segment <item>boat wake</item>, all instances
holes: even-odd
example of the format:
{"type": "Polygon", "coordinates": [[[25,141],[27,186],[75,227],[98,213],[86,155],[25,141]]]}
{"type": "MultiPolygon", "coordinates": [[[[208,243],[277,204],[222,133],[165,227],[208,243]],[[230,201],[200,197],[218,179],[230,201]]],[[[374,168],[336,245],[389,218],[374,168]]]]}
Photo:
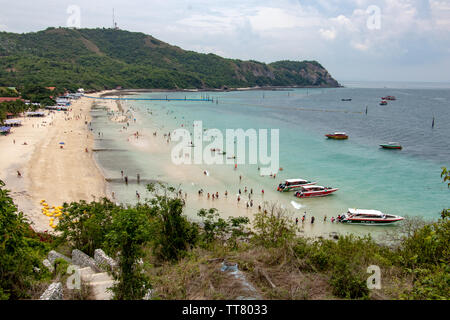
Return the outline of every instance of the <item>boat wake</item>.
{"type": "Polygon", "coordinates": [[[303,207],[304,206],[294,201],[291,201],[291,205],[296,209],[298,210],[299,209],[303,207]]]}

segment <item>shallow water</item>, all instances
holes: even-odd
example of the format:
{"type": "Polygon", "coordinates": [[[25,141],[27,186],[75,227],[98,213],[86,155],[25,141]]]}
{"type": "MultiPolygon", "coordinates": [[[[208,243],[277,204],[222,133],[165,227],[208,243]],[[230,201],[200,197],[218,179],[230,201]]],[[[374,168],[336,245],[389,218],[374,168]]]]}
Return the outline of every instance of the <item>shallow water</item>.
{"type": "MultiPolygon", "coordinates": [[[[354,85],[354,87],[334,89],[297,89],[286,91],[261,91],[189,93],[180,92],[168,94],[174,98],[198,98],[203,95],[218,98],[219,103],[178,101],[130,101],[126,103],[135,109],[128,129],[120,131],[124,125],[109,121],[105,110],[93,110],[92,128],[103,133],[96,142],[96,148],[114,150],[96,152],[96,158],[110,181],[109,187],[116,195],[119,202],[136,202],[136,190],[145,198],[144,183],[154,179],[164,181],[181,188],[188,193],[187,214],[193,218],[200,207],[217,206],[225,216],[249,214],[243,201],[237,207],[235,197],[239,188],[253,188],[255,205],[264,200],[278,201],[296,217],[301,217],[306,210],[308,218],[304,231],[314,233],[326,231],[350,231],[379,233],[391,227],[346,226],[322,222],[324,214],[330,217],[346,211],[350,207],[374,209],[393,214],[422,216],[429,219],[436,219],[443,207],[450,207],[450,192],[440,178],[440,166],[450,166],[450,126],[446,125],[450,117],[450,89],[424,87],[364,88],[354,85]],[[225,133],[225,129],[280,129],[280,165],[285,170],[278,172],[276,179],[260,176],[256,165],[239,165],[236,171],[233,165],[196,165],[174,168],[170,159],[170,150],[176,143],[167,144],[161,135],[181,126],[192,129],[192,123],[197,120],[203,121],[203,128],[216,128],[225,133]],[[277,184],[286,178],[304,178],[316,181],[321,185],[338,187],[339,191],[328,197],[312,199],[296,199],[291,192],[281,194],[275,191],[277,184]],[[197,197],[197,192],[201,187],[207,192],[220,192],[220,201],[188,201],[197,197]],[[350,138],[345,141],[326,140],[324,134],[335,131],[346,131],[350,138]],[[378,144],[397,140],[404,147],[401,151],[380,149],[378,144]],[[127,187],[121,181],[120,169],[133,180],[140,173],[142,183],[138,186],[132,180],[127,187]],[[380,96],[393,95],[398,98],[385,106],[379,106],[380,96]],[[127,142],[127,137],[137,130],[143,136],[135,143],[127,142]],[[312,215],[316,217],[316,224],[311,226],[308,219],[312,215]],[[297,210],[290,204],[293,200],[303,207],[297,210]],[[225,189],[229,194],[228,200],[222,199],[225,189]],[[204,169],[211,173],[207,178],[202,173],[204,169]],[[158,129],[158,137],[154,138],[151,133],[158,129]],[[342,102],[341,98],[353,98],[348,102],[342,102]],[[436,125],[431,129],[433,115],[436,125]],[[239,175],[244,177],[239,183],[239,175]],[[155,143],[159,152],[155,152],[155,143]]],[[[165,97],[167,93],[144,93],[138,97],[165,97]]]]}

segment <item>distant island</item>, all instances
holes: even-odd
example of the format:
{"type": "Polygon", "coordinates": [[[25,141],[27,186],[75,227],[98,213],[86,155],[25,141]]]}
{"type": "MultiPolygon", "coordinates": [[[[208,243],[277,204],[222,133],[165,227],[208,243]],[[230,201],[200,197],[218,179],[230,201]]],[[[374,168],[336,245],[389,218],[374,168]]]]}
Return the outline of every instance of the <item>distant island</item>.
{"type": "Polygon", "coordinates": [[[33,86],[65,88],[73,91],[81,87],[90,90],[99,90],[121,88],[141,89],[145,88],[162,89],[219,89],[224,90],[236,88],[261,87],[339,87],[340,85],[318,61],[279,61],[267,64],[252,60],[248,61],[223,58],[214,54],[205,54],[188,51],[164,42],[143,33],[103,28],[87,29],[49,28],[43,31],[21,34],[0,32],[0,86],[33,86]]]}

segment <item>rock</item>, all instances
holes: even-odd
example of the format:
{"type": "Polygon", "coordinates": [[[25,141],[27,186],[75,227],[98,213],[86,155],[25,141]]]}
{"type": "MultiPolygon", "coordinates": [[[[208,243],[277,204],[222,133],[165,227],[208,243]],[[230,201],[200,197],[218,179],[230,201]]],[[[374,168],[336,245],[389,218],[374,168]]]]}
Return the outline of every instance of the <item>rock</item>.
{"type": "Polygon", "coordinates": [[[42,263],[50,272],[54,272],[54,267],[52,263],[47,259],[44,259],[42,262],[42,263]]]}
{"type": "Polygon", "coordinates": [[[55,261],[55,260],[60,258],[65,260],[66,261],[70,264],[72,263],[72,260],[66,256],[57,252],[53,250],[51,250],[48,254],[48,261],[53,265],[55,261]]]}
{"type": "Polygon", "coordinates": [[[152,295],[153,293],[152,289],[149,289],[143,298],[143,300],[150,300],[152,299],[152,295]]]}
{"type": "Polygon", "coordinates": [[[40,300],[63,300],[63,288],[61,282],[51,283],[50,285],[45,292],[41,295],[40,300]]]}
{"type": "Polygon", "coordinates": [[[339,234],[336,232],[330,232],[329,235],[330,237],[337,240],[338,238],[339,240],[339,234]]]}
{"type": "Polygon", "coordinates": [[[90,267],[95,271],[100,271],[100,269],[93,258],[90,257],[81,251],[75,248],[72,252],[72,263],[81,267],[90,267]]]}
{"type": "Polygon", "coordinates": [[[261,300],[262,298],[255,288],[248,282],[243,272],[238,269],[238,263],[229,263],[225,261],[222,263],[221,272],[229,272],[229,274],[234,276],[234,278],[240,283],[241,289],[247,294],[244,296],[240,296],[236,299],[241,300],[261,300]]]}
{"type": "Polygon", "coordinates": [[[117,262],[106,254],[102,249],[96,249],[94,253],[94,258],[96,265],[105,270],[112,270],[116,268],[117,266],[117,262]]]}

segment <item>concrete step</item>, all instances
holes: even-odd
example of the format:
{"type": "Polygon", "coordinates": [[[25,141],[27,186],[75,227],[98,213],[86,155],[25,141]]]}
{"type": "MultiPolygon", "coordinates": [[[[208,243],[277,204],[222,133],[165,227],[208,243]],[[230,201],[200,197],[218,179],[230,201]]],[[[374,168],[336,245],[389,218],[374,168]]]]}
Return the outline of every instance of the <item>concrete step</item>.
{"type": "Polygon", "coordinates": [[[101,273],[97,273],[93,274],[89,277],[89,282],[91,283],[96,282],[109,281],[113,280],[113,278],[105,272],[101,273]]]}
{"type": "Polygon", "coordinates": [[[85,282],[89,282],[91,278],[96,272],[89,267],[84,267],[86,268],[80,268],[79,271],[80,276],[81,280],[81,281],[85,282]]]}
{"type": "Polygon", "coordinates": [[[113,280],[109,280],[107,281],[103,281],[91,282],[89,283],[91,287],[92,293],[95,300],[111,300],[113,296],[113,292],[107,291],[107,289],[113,286],[115,282],[113,280]]]}

